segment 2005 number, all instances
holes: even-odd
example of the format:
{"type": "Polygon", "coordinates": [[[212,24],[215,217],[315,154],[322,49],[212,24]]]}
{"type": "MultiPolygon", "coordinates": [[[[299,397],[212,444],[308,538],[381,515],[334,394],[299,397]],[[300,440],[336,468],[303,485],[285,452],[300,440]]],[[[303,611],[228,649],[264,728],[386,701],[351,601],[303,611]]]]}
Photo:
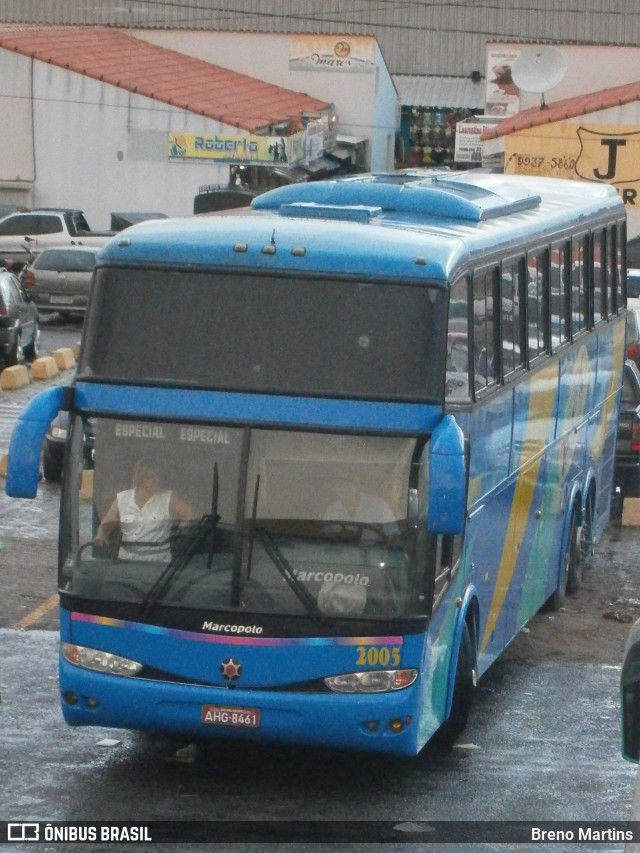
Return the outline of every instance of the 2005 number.
{"type": "Polygon", "coordinates": [[[397,666],[400,664],[400,647],[392,647],[358,646],[357,651],[358,655],[357,660],[357,666],[386,666],[390,665],[397,666]]]}

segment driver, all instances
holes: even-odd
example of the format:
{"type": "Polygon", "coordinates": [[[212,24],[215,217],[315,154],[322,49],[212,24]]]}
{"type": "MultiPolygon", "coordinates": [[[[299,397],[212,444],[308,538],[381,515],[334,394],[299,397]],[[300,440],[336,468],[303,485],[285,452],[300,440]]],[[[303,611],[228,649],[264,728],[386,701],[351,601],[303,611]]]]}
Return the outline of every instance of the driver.
{"type": "Polygon", "coordinates": [[[139,460],[132,469],[132,488],[119,492],[99,525],[94,541],[98,546],[113,541],[113,535],[119,531],[121,535],[120,558],[167,561],[171,560],[170,538],[177,522],[184,526],[195,518],[195,512],[192,506],[172,491],[163,487],[162,478],[159,468],[153,463],[139,460]]]}

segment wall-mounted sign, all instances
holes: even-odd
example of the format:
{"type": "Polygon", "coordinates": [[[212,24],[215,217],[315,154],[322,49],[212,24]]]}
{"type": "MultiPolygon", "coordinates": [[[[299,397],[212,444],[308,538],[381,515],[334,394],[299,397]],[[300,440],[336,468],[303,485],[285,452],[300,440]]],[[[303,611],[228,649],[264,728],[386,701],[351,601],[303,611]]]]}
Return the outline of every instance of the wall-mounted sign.
{"type": "Polygon", "coordinates": [[[489,127],[494,127],[498,122],[497,118],[496,120],[471,118],[456,123],[455,148],[455,153],[454,158],[457,163],[474,163],[479,164],[482,162],[483,144],[480,139],[483,132],[489,127]]]}
{"type": "Polygon", "coordinates": [[[506,49],[491,49],[487,51],[486,93],[485,115],[493,115],[501,118],[516,114],[520,108],[520,100],[518,87],[513,80],[511,70],[515,60],[520,56],[521,50],[505,48],[506,49]]]}
{"type": "Polygon", "coordinates": [[[289,136],[261,136],[245,133],[198,134],[178,132],[170,132],[168,139],[168,158],[173,161],[192,161],[213,160],[227,163],[260,164],[281,164],[294,165],[304,160],[306,135],[304,130],[289,136]]]}
{"type": "Polygon", "coordinates": [[[511,174],[539,175],[586,180],[591,182],[608,183],[614,185],[632,214],[640,200],[640,132],[637,125],[588,123],[554,122],[505,136],[504,172],[511,174]]]}
{"type": "Polygon", "coordinates": [[[290,37],[290,53],[289,66],[291,70],[337,71],[347,72],[373,72],[375,68],[375,42],[372,37],[357,36],[306,35],[298,34],[290,37]]]}

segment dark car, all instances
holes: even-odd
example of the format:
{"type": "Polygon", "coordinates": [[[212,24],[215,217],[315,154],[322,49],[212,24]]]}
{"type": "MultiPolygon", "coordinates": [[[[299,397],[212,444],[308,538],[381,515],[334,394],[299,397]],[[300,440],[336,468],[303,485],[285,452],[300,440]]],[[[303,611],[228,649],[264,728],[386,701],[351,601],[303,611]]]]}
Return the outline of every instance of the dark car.
{"type": "Polygon", "coordinates": [[[638,762],[640,758],[640,619],[633,624],[627,639],[624,652],[620,679],[622,719],[622,751],[623,757],[631,761],[638,762]]]}
{"type": "Polygon", "coordinates": [[[37,358],[39,351],[40,333],[38,312],[30,297],[25,291],[19,279],[5,268],[0,268],[0,358],[5,366],[12,366],[28,359],[37,358]]]}
{"type": "Polygon", "coordinates": [[[57,312],[63,314],[85,314],[93,273],[96,262],[97,248],[74,246],[45,249],[32,262],[22,278],[40,312],[57,312]]]}
{"type": "Polygon", "coordinates": [[[624,497],[640,497],[640,372],[634,362],[627,360],[625,364],[616,445],[614,487],[614,500],[612,513],[615,518],[621,518],[624,497]]]}
{"type": "MultiPolygon", "coordinates": [[[[61,479],[67,435],[69,426],[69,413],[65,411],[60,411],[49,427],[43,443],[42,466],[42,472],[45,479],[56,482],[61,479]]],[[[85,464],[88,469],[93,469],[93,461],[94,438],[89,420],[87,431],[84,437],[84,452],[85,464]]]]}

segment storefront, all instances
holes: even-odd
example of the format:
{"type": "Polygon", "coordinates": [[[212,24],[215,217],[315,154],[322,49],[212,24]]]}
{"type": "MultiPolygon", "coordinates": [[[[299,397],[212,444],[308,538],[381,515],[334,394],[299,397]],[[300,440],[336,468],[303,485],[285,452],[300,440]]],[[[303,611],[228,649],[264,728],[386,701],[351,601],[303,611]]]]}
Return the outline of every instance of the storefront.
{"type": "Polygon", "coordinates": [[[481,84],[481,75],[475,74],[468,78],[441,78],[398,75],[393,78],[398,92],[401,105],[401,126],[396,153],[396,166],[401,167],[434,167],[467,168],[474,164],[472,159],[456,161],[456,129],[459,124],[483,113],[484,101],[484,90],[481,84]]]}

